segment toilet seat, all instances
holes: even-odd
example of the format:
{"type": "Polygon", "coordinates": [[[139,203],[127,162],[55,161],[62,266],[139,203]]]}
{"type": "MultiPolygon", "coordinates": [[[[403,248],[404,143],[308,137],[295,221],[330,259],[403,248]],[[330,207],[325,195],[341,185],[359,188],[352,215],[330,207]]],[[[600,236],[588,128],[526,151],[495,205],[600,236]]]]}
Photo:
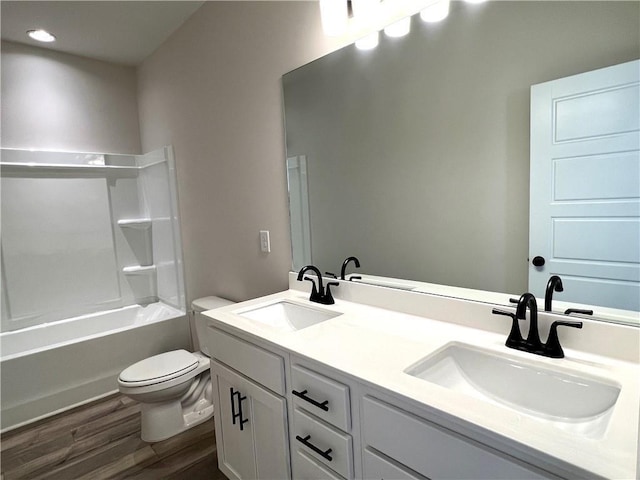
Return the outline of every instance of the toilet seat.
{"type": "Polygon", "coordinates": [[[134,364],[122,371],[118,379],[120,385],[128,387],[142,387],[170,381],[178,378],[191,372],[197,368],[200,362],[198,357],[191,353],[184,350],[176,350],[149,357],[134,364]]]}

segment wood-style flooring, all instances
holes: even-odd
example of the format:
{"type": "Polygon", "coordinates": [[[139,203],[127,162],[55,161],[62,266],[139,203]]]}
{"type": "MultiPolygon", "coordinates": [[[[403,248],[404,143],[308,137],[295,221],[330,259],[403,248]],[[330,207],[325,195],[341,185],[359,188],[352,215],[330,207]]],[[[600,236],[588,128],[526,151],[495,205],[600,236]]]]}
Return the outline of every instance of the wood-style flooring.
{"type": "Polygon", "coordinates": [[[0,467],[2,480],[27,479],[34,480],[127,479],[146,480],[166,479],[211,480],[226,480],[225,476],[218,470],[213,419],[164,441],[153,443],[143,442],[140,437],[140,406],[123,395],[115,395],[4,434],[0,439],[0,467]]]}

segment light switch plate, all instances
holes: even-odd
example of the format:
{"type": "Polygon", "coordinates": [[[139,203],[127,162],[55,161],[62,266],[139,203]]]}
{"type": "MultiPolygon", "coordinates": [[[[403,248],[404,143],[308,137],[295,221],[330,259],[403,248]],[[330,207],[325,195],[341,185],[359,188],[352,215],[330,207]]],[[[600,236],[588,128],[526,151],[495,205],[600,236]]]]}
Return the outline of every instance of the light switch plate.
{"type": "Polygon", "coordinates": [[[269,253],[270,251],[270,242],[269,231],[267,230],[261,230],[260,233],[260,245],[261,251],[265,253],[269,253]]]}

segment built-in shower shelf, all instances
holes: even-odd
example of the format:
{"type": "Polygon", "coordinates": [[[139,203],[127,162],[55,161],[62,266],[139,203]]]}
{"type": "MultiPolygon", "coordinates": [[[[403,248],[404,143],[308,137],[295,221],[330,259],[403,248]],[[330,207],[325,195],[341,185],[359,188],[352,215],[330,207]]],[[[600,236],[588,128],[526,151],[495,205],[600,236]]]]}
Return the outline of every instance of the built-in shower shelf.
{"type": "Polygon", "coordinates": [[[151,218],[135,218],[131,219],[121,219],[116,222],[120,227],[127,228],[142,229],[146,229],[150,227],[152,223],[151,218]]]}
{"type": "Polygon", "coordinates": [[[137,177],[140,167],[134,166],[97,165],[77,164],[61,164],[27,163],[0,162],[0,169],[3,176],[50,176],[54,177],[63,176],[72,176],[87,177],[111,175],[122,177],[137,177]]]}
{"type": "Polygon", "coordinates": [[[126,275],[148,275],[156,273],[156,265],[141,266],[137,265],[138,266],[128,266],[123,268],[123,273],[126,275]]]}

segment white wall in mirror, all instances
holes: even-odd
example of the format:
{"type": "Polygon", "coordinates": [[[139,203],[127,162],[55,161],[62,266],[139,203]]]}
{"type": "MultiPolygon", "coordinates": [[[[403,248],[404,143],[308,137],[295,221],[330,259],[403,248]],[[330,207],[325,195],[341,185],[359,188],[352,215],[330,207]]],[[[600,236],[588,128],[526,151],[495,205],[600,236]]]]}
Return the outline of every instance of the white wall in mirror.
{"type": "Polygon", "coordinates": [[[529,113],[531,85],[639,58],[640,33],[636,25],[640,6],[637,2],[490,2],[482,6],[453,1],[450,15],[442,24],[426,25],[413,18],[412,34],[400,39],[382,38],[377,50],[363,52],[349,46],[283,76],[288,157],[306,155],[308,166],[312,261],[323,271],[336,271],[345,257],[356,254],[362,262],[362,273],[515,295],[527,290],[529,199],[529,113]]]}

